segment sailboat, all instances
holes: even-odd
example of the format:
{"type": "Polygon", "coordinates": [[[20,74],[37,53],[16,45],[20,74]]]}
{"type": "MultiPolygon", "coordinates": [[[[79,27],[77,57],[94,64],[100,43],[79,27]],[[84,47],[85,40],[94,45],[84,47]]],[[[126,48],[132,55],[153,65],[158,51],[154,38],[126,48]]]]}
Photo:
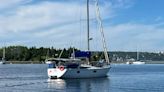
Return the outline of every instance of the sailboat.
{"type": "Polygon", "coordinates": [[[0,64],[5,64],[5,48],[3,48],[3,56],[1,60],[0,59],[0,64]]]}
{"type": "Polygon", "coordinates": [[[48,48],[46,57],[45,62],[47,64],[51,64],[52,59],[47,58],[49,57],[49,50],[48,48]]]}
{"type": "Polygon", "coordinates": [[[136,61],[133,62],[133,64],[145,64],[145,62],[139,60],[139,52],[137,50],[137,57],[136,61]]]}
{"type": "Polygon", "coordinates": [[[87,43],[88,51],[80,51],[74,52],[72,57],[70,58],[52,58],[48,60],[52,62],[51,63],[47,65],[49,66],[47,70],[48,77],[52,79],[53,78],[89,78],[100,77],[104,77],[108,76],[108,73],[111,67],[110,64],[109,57],[107,51],[106,42],[105,44],[105,39],[103,31],[103,28],[100,15],[98,4],[98,0],[96,2],[96,10],[97,18],[99,26],[99,28],[101,35],[103,47],[104,57],[105,55],[105,60],[96,61],[99,63],[95,65],[92,65],[90,59],[91,54],[90,49],[90,45],[89,28],[89,0],[87,0],[87,33],[87,43]],[[81,59],[77,57],[82,57],[86,59],[81,59]],[[83,63],[80,62],[89,62],[84,64],[83,63]]]}

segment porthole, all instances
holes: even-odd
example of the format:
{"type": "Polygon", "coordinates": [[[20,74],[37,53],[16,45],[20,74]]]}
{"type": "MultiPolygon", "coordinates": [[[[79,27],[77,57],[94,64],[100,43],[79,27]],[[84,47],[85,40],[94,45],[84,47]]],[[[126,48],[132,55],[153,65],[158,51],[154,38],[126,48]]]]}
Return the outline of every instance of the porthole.
{"type": "Polygon", "coordinates": [[[92,72],[96,73],[98,71],[95,70],[92,72]]]}
{"type": "Polygon", "coordinates": [[[77,71],[77,73],[80,73],[80,71],[77,71]]]}

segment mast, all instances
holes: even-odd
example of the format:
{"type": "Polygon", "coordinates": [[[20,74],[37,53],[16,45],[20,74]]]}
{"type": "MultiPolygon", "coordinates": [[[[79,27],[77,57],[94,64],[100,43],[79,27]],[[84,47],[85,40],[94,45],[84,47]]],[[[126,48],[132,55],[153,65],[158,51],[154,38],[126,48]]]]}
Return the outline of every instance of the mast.
{"type": "Polygon", "coordinates": [[[136,60],[139,61],[139,52],[138,47],[137,45],[136,52],[136,60]]]}
{"type": "Polygon", "coordinates": [[[137,49],[137,62],[139,59],[139,53],[137,49]]]}
{"type": "Polygon", "coordinates": [[[46,56],[46,59],[50,58],[49,57],[49,48],[48,48],[46,56]]]}
{"type": "Polygon", "coordinates": [[[104,53],[106,62],[109,64],[110,62],[107,50],[106,42],[103,29],[102,20],[100,16],[100,11],[98,3],[98,0],[96,0],[95,7],[96,5],[96,10],[97,20],[99,24],[99,29],[101,33],[101,37],[102,35],[101,39],[103,44],[104,53]]]}
{"type": "Polygon", "coordinates": [[[89,0],[87,0],[87,49],[89,52],[90,48],[90,39],[89,32],[90,34],[89,29],[89,0]]]}
{"type": "Polygon", "coordinates": [[[5,60],[5,46],[3,49],[3,55],[2,60],[5,60]]]}

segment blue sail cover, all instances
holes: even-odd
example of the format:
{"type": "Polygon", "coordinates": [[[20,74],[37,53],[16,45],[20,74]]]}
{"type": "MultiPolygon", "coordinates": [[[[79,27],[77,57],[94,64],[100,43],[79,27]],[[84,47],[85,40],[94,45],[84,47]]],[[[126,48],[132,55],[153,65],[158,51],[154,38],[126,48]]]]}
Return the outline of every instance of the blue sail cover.
{"type": "Polygon", "coordinates": [[[75,57],[85,57],[90,58],[91,54],[91,52],[87,51],[76,51],[75,53],[75,57]]]}

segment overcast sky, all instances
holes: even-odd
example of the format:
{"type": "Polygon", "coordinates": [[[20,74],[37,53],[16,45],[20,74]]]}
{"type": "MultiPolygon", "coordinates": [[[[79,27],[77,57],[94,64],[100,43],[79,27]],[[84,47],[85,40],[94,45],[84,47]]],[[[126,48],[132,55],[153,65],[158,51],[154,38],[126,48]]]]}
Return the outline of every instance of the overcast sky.
{"type": "MultiPolygon", "coordinates": [[[[86,44],[86,0],[0,0],[0,46],[19,45],[29,46],[29,47],[33,46],[42,47],[40,46],[46,47],[67,48],[73,46],[82,50],[86,50],[87,45],[86,44]]],[[[136,51],[137,49],[140,51],[164,51],[164,11],[163,13],[164,5],[164,0],[100,0],[99,5],[100,3],[101,16],[103,20],[104,31],[109,52],[110,51],[136,51]]],[[[97,29],[97,24],[95,10],[95,0],[90,0],[90,34],[93,39],[91,42],[91,50],[102,50],[102,45],[100,39],[100,33],[97,29]]]]}

